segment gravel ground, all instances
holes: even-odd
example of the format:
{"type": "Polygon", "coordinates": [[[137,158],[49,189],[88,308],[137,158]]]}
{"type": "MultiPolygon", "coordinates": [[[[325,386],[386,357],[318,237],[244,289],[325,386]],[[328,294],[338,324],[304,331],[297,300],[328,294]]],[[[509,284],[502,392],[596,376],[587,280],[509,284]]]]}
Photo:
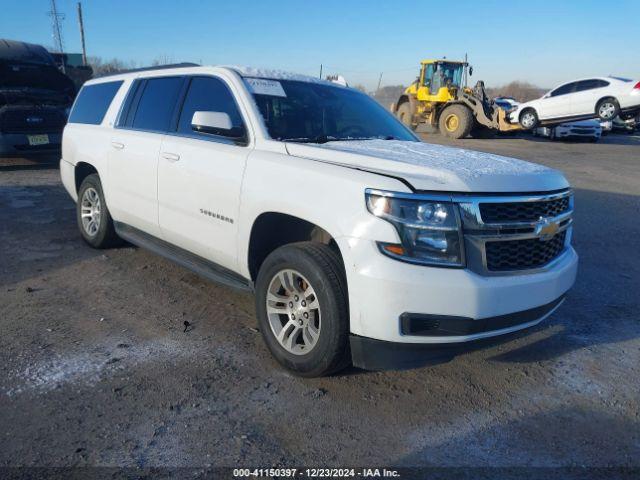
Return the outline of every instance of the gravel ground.
{"type": "MultiPolygon", "coordinates": [[[[369,372],[352,369],[330,378],[309,380],[289,376],[272,361],[257,332],[252,297],[211,283],[144,250],[130,247],[98,252],[83,245],[75,226],[74,205],[61,186],[57,170],[0,171],[0,435],[0,466],[72,466],[171,467],[304,465],[343,466],[640,467],[640,321],[640,257],[638,253],[640,194],[640,137],[610,135],[599,144],[557,143],[516,137],[450,142],[470,148],[531,160],[565,171],[576,190],[575,245],[581,259],[578,281],[563,307],[540,326],[499,343],[458,356],[449,363],[403,372],[369,372]],[[184,320],[193,326],[185,333],[184,320]]],[[[429,137],[429,142],[446,143],[441,137],[429,137]]]]}

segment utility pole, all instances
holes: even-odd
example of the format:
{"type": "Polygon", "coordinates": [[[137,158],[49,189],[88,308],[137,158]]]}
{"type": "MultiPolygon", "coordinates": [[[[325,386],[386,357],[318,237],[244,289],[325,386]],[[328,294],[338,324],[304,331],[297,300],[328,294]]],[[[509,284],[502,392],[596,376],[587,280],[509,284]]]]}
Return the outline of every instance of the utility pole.
{"type": "MultiPolygon", "coordinates": [[[[63,40],[61,31],[61,27],[60,23],[64,18],[64,14],[58,13],[56,4],[55,0],[51,0],[51,11],[48,13],[52,20],[53,33],[53,37],[56,48],[61,55],[64,51],[63,40]]],[[[64,60],[62,63],[62,71],[65,72],[64,60]]]]}
{"type": "Polygon", "coordinates": [[[379,78],[379,80],[377,86],[376,93],[380,90],[381,82],[383,74],[383,72],[381,72],[379,78]]]}
{"type": "Polygon", "coordinates": [[[319,78],[322,79],[323,66],[324,65],[320,64],[320,69],[319,78]]]}
{"type": "Polygon", "coordinates": [[[82,56],[83,66],[87,66],[87,59],[85,42],[85,38],[83,22],[82,7],[81,2],[77,2],[77,10],[79,26],[81,39],[82,52],[82,56]]]}

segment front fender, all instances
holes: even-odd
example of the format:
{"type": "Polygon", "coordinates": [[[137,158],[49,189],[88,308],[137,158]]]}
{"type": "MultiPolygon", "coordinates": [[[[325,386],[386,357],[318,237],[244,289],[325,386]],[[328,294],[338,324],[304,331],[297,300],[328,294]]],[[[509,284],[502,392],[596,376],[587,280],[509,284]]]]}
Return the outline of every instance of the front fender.
{"type": "MultiPolygon", "coordinates": [[[[243,181],[238,230],[238,261],[240,273],[248,277],[250,273],[248,262],[249,242],[253,225],[261,214],[271,212],[282,213],[308,221],[322,228],[334,238],[354,238],[392,242],[398,242],[397,232],[391,224],[370,214],[365,206],[365,188],[374,188],[399,191],[406,191],[407,187],[398,180],[380,175],[337,165],[273,152],[253,151],[249,157],[243,181]]],[[[349,261],[350,251],[343,249],[338,241],[345,264],[349,261]]]]}

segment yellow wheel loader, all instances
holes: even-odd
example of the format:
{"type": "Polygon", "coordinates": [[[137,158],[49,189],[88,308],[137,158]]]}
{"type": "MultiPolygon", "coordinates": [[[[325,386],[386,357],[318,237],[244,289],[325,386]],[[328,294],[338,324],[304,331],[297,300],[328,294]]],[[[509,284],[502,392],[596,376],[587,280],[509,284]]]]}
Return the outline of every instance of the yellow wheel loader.
{"type": "Polygon", "coordinates": [[[391,111],[407,126],[415,130],[421,126],[427,126],[427,131],[436,129],[449,138],[463,138],[469,135],[477,137],[484,136],[495,131],[505,131],[522,129],[518,124],[509,124],[506,112],[487,98],[483,82],[479,81],[473,89],[466,87],[466,77],[472,75],[473,69],[467,62],[443,59],[441,60],[425,60],[421,62],[420,74],[416,81],[405,90],[396,103],[391,106],[391,111]]]}

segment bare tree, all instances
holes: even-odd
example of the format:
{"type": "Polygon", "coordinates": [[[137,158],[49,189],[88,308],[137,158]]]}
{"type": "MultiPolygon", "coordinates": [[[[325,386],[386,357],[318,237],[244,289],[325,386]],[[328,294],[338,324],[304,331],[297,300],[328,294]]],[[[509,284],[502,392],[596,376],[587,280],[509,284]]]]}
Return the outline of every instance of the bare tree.
{"type": "Polygon", "coordinates": [[[137,63],[133,61],[125,61],[114,58],[108,61],[103,61],[102,57],[88,57],[88,62],[93,70],[93,76],[96,77],[117,73],[135,68],[137,67],[137,63]]]}
{"type": "Polygon", "coordinates": [[[544,89],[525,81],[514,81],[500,87],[487,88],[487,94],[491,97],[500,97],[498,96],[512,97],[519,102],[523,102],[538,98],[546,91],[544,89]]]}
{"type": "Polygon", "coordinates": [[[158,66],[168,65],[174,63],[173,57],[170,57],[172,56],[166,54],[162,54],[157,57],[151,62],[151,66],[155,67],[158,66]]]}

